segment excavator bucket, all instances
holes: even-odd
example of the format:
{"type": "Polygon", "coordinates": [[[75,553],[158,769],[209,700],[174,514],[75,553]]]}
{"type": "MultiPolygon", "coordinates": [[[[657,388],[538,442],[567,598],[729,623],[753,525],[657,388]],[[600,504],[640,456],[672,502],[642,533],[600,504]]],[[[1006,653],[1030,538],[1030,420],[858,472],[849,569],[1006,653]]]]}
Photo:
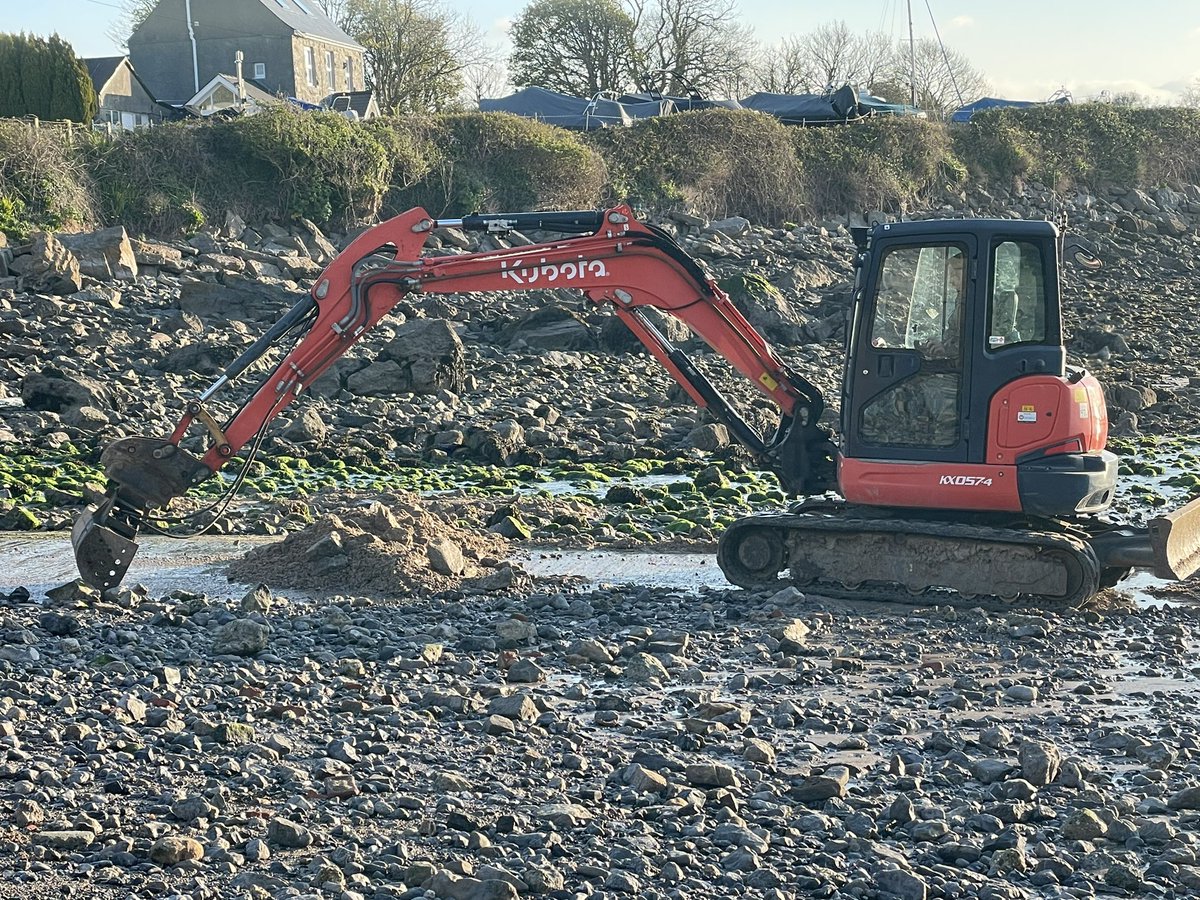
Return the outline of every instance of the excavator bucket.
{"type": "Polygon", "coordinates": [[[89,510],[79,516],[72,529],[72,541],[77,567],[82,580],[89,585],[100,590],[106,590],[119,585],[130,565],[137,550],[136,542],[119,534],[113,529],[100,524],[95,520],[100,511],[89,510]]]}
{"type": "Polygon", "coordinates": [[[72,543],[79,572],[83,582],[102,590],[119,586],[137,550],[135,539],[148,509],[164,507],[194,484],[211,473],[198,459],[168,440],[154,438],[132,437],[116,441],[103,452],[100,458],[110,485],[106,495],[95,509],[90,508],[78,517],[72,529],[72,543]]]}
{"type": "Polygon", "coordinates": [[[1155,559],[1154,573],[1161,578],[1183,580],[1188,578],[1200,569],[1200,498],[1176,510],[1150,520],[1147,525],[1155,559]]]}

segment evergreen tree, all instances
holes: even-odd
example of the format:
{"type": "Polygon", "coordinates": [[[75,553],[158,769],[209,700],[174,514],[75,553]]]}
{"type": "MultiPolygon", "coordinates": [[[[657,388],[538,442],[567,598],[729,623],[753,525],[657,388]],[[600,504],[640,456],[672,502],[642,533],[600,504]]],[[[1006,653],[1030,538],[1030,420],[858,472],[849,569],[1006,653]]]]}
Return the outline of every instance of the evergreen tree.
{"type": "Polygon", "coordinates": [[[66,119],[83,123],[90,122],[97,113],[98,100],[85,64],[77,57],[69,43],[56,35],[47,40],[35,36],[0,34],[0,117],[20,117],[30,115],[49,120],[66,119]]]}

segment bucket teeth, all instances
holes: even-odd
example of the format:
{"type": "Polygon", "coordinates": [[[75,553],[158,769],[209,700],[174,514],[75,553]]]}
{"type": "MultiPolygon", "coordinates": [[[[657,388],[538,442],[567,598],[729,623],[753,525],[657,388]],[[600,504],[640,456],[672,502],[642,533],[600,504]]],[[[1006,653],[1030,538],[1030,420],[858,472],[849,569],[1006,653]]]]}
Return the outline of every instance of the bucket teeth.
{"type": "Polygon", "coordinates": [[[88,510],[77,519],[72,530],[72,541],[77,567],[82,580],[89,585],[100,590],[106,590],[119,585],[128,569],[137,550],[136,542],[97,522],[95,512],[88,510]]]}

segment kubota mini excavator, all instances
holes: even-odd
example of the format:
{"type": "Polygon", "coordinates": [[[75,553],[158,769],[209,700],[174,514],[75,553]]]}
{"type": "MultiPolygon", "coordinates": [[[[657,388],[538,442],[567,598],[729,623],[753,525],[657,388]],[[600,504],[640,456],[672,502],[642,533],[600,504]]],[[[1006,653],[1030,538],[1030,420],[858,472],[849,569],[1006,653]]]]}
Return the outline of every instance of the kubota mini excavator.
{"type": "Polygon", "coordinates": [[[728,527],[719,544],[719,563],[731,582],[749,588],[779,586],[782,578],[824,594],[1052,606],[1077,605],[1139,566],[1163,578],[1184,579],[1200,567],[1200,500],[1150,521],[1145,528],[1119,527],[1099,517],[1114,499],[1118,460],[1106,449],[1107,421],[1102,388],[1093,375],[1067,365],[1059,310],[1061,234],[1050,221],[944,220],[889,224],[854,230],[856,276],[836,441],[820,423],[825,404],[817,388],[778,357],[701,266],[664,230],[638,221],[626,205],[600,211],[493,214],[439,221],[417,208],[362,233],[327,267],[308,294],[192,402],[168,438],[122,438],[101,454],[108,484],[104,500],[77,519],[72,538],[82,579],[101,590],[119,585],[136,550],[135,537],[172,500],[213,475],[249,443],[252,459],[270,421],[408,294],[574,288],[618,316],[695,401],[725,425],[801,502],[786,513],[750,516],[728,527]],[[643,312],[649,307],[677,317],[779,407],[781,420],[772,435],[759,434],[679,347],[673,345],[643,312]],[[555,241],[452,256],[421,256],[428,235],[447,226],[501,235],[520,229],[561,234],[555,241]],[[293,340],[292,349],[229,420],[219,424],[205,405],[272,347],[293,340]],[[179,445],[194,422],[208,433],[207,451],[199,458],[179,445]]]}

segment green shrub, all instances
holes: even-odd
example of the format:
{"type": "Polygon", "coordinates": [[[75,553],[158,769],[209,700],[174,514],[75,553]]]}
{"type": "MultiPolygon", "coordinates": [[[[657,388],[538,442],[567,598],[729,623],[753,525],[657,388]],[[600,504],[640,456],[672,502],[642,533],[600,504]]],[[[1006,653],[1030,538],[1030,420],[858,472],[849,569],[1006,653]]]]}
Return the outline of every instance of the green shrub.
{"type": "Polygon", "coordinates": [[[34,229],[56,229],[68,226],[84,226],[94,223],[97,217],[93,197],[93,186],[80,151],[74,142],[66,141],[55,129],[36,130],[20,122],[0,121],[0,229],[21,238],[34,229]]]}
{"type": "Polygon", "coordinates": [[[421,124],[408,119],[403,132],[432,160],[428,174],[417,181],[395,185],[386,205],[392,213],[419,204],[435,215],[461,215],[476,212],[514,211],[595,206],[600,200],[607,173],[602,158],[572,132],[505,113],[455,113],[427,119],[421,124]]]}
{"type": "Polygon", "coordinates": [[[709,218],[738,214],[757,221],[772,223],[795,217],[802,208],[800,168],[790,143],[789,130],[773,118],[753,111],[713,109],[642,120],[627,128],[606,129],[591,133],[588,139],[606,159],[610,173],[609,193],[616,199],[626,199],[638,206],[654,208],[686,206],[709,218]]]}
{"type": "Polygon", "coordinates": [[[1017,109],[999,109],[976,114],[971,123],[955,130],[955,144],[976,177],[1006,185],[1014,179],[1033,179],[1052,189],[1157,186],[1178,181],[1193,181],[1200,176],[1200,112],[1174,108],[1145,109],[1090,103],[1074,105],[1054,105],[1017,109]]]}
{"type": "Polygon", "coordinates": [[[879,118],[855,124],[813,128],[794,128],[790,134],[803,176],[805,208],[812,215],[842,214],[872,209],[888,211],[906,210],[927,200],[944,185],[961,183],[966,178],[966,168],[955,154],[944,125],[919,119],[879,118]]]}

